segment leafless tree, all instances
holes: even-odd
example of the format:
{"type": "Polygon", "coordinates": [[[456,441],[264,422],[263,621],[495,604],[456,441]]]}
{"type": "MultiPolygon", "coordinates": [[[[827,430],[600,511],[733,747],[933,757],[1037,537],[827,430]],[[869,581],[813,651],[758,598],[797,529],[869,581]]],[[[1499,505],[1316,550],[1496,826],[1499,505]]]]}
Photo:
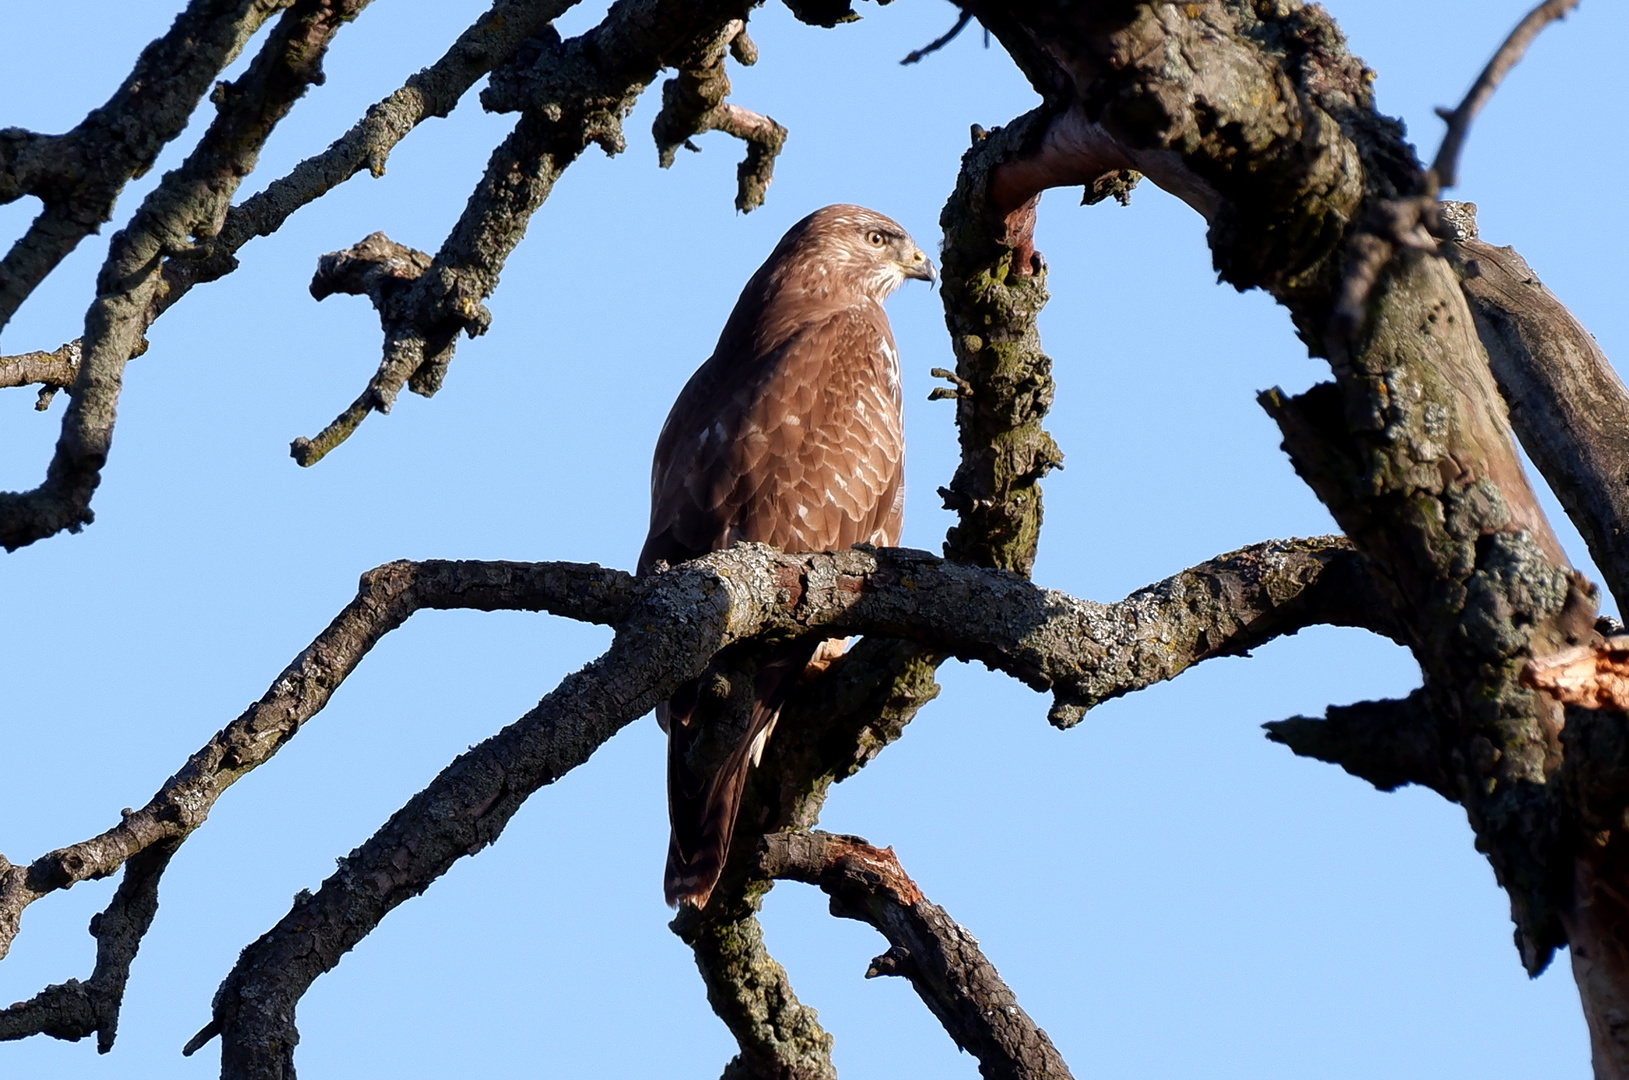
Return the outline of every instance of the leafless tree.
{"type": "MultiPolygon", "coordinates": [[[[941,558],[905,549],[793,554],[742,545],[643,579],[590,564],[397,562],[364,573],[358,595],[249,708],[201,747],[151,800],[96,837],[15,865],[0,857],[0,951],[11,943],[25,907],[78,882],[125,871],[111,904],[93,923],[95,970],[0,1012],[0,1039],[41,1034],[113,1044],[124,987],[168,862],[228,787],[293,738],[380,638],[422,608],[547,611],[616,628],[612,647],[514,723],[458,758],[240,956],[188,1054],[219,1037],[226,1078],[292,1077],[295,1009],[305,991],[399,904],[496,838],[522,803],[711,664],[750,670],[763,646],[802,636],[865,635],[857,648],[794,697],[751,788],[724,881],[705,910],[682,909],[672,928],[694,950],[713,1007],[741,1043],[726,1077],[831,1077],[830,1041],[765,949],[755,913],[773,880],[816,883],[839,915],[871,923],[888,942],[872,973],[904,976],[987,1077],[1067,1077],[1068,1069],[968,934],[918,889],[889,849],[814,829],[828,788],[878,755],[937,691],[935,668],[950,656],[978,659],[1052,696],[1051,722],[1068,728],[1092,706],[1315,623],[1361,627],[1407,646],[1421,666],[1423,686],[1403,700],[1361,702],[1268,725],[1271,738],[1387,789],[1418,783],[1461,805],[1510,902],[1521,962],[1535,974],[1568,945],[1600,1079],[1629,1079],[1629,641],[1596,617],[1597,589],[1570,567],[1520,467],[1512,428],[1582,533],[1614,596],[1628,600],[1629,396],[1590,337],[1511,251],[1482,244],[1467,205],[1441,202],[1471,120],[1535,35],[1577,0],[1547,0],[1517,28],[1448,122],[1448,138],[1428,168],[1372,103],[1371,78],[1322,8],[1290,0],[960,3],[1006,50],[1044,99],[1036,109],[974,139],[944,211],[944,310],[958,365],[937,395],[954,399],[963,458],[941,495],[959,517],[941,558]],[[1123,196],[1144,177],[1201,212],[1222,279],[1272,294],[1333,377],[1301,395],[1262,394],[1292,461],[1347,536],[1267,541],[1191,568],[1109,605],[1031,585],[1044,477],[1061,456],[1042,426],[1054,388],[1036,328],[1047,275],[1031,238],[1041,190],[1083,185],[1088,202],[1123,196]]],[[[408,389],[434,395],[462,334],[482,334],[502,267],[561,173],[591,145],[621,149],[623,117],[666,68],[656,139],[664,158],[703,130],[744,140],[737,207],[761,203],[785,129],[729,100],[728,65],[757,59],[744,27],[753,0],[619,0],[588,33],[563,41],[550,24],[572,0],[502,0],[333,145],[241,203],[232,200],[276,123],[318,78],[328,44],[369,0],[192,0],[109,101],[64,135],[0,130],[0,202],[35,196],[43,210],[0,263],[0,326],[90,232],[208,97],[216,112],[193,152],[146,198],[113,240],[81,338],[52,351],[0,357],[0,384],[71,396],[43,483],[0,498],[0,540],[11,550],[90,525],[126,363],[145,349],[147,328],[193,289],[233,272],[241,249],[361,170],[381,171],[393,147],[427,117],[446,115],[483,76],[482,106],[518,117],[441,248],[432,257],[377,235],[321,260],[312,292],[368,295],[384,329],[378,373],[329,427],[292,445],[298,463],[313,466],[408,389]],[[242,78],[215,86],[215,78],[265,23],[273,26],[242,78]]],[[[802,22],[828,28],[851,16],[847,0],[784,0],[802,22]]]]}

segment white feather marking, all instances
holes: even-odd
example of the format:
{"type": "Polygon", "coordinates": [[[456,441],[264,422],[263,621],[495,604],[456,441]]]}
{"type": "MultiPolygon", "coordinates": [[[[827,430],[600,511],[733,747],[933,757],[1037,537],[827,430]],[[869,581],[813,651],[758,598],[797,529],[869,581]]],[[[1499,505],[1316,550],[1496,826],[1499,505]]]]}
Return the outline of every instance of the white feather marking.
{"type": "Polygon", "coordinates": [[[755,737],[752,744],[750,755],[752,763],[755,768],[760,766],[762,753],[769,737],[778,721],[778,716],[769,721],[755,737]]]}

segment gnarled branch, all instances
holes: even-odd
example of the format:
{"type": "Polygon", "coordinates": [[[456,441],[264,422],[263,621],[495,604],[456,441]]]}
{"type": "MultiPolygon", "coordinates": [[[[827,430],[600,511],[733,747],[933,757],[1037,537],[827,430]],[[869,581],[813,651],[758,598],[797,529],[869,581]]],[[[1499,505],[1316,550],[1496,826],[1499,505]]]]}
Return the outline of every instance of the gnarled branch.
{"type": "Polygon", "coordinates": [[[291,0],[192,0],[167,33],[144,48],[132,71],[112,97],[64,136],[46,136],[11,128],[0,134],[0,203],[31,194],[41,198],[45,209],[0,262],[0,327],[4,326],[33,290],[82,240],[110,218],[114,202],[127,181],[151,168],[162,148],[180,134],[219,72],[227,66],[266,20],[288,6],[291,0]]]}
{"type": "Polygon", "coordinates": [[[440,389],[460,333],[479,337],[491,323],[485,301],[496,288],[505,261],[523,236],[532,214],[545,202],[559,176],[588,146],[597,144],[613,155],[626,147],[620,124],[663,65],[690,54],[750,8],[750,0],[711,0],[704,4],[674,0],[621,0],[597,27],[564,43],[551,30],[537,39],[542,47],[531,63],[515,63],[495,72],[481,100],[490,111],[522,113],[512,133],[492,153],[485,174],[429,267],[401,296],[386,327],[382,361],[360,396],[318,435],[294,439],[290,453],[301,466],[311,466],[348,438],[371,412],[389,413],[403,385],[426,397],[440,389]]]}
{"type": "MultiPolygon", "coordinates": [[[[1325,566],[1356,558],[1340,540],[1269,543],[1242,574],[1238,555],[1188,573],[1212,580],[1210,605],[1183,586],[1153,587],[1117,605],[1092,604],[1039,588],[1013,574],[959,565],[900,548],[791,556],[760,545],[742,545],[687,563],[639,583],[613,582],[596,611],[620,614],[618,631],[609,652],[563,682],[528,714],[457,759],[348,858],[316,894],[303,894],[280,923],[245,951],[215,1000],[214,1019],[199,1037],[221,1033],[228,1076],[284,1076],[293,1059],[295,1006],[307,988],[397,905],[428,887],[458,859],[492,843],[527,796],[582,762],[606,739],[700,673],[719,651],[742,643],[810,634],[905,636],[937,650],[983,660],[1036,687],[1098,700],[1133,688],[1093,674],[1098,667],[1159,651],[1157,670],[1131,675],[1136,686],[1171,676],[1188,664],[1316,622],[1351,618],[1350,597],[1318,599],[1316,585],[1325,566]]],[[[411,577],[415,564],[394,564],[394,571],[411,577]]]]}
{"type": "MultiPolygon", "coordinates": [[[[164,120],[131,128],[148,133],[134,140],[140,145],[173,122],[177,133],[193,106],[186,94],[198,79],[207,80],[228,62],[266,15],[279,8],[287,9],[246,73],[235,83],[218,86],[213,96],[218,113],[182,166],[167,174],[113,241],[98,280],[98,295],[87,313],[81,359],[59,439],[44,482],[29,493],[0,493],[0,544],[11,550],[64,530],[77,531],[94,519],[89,505],[109,454],[125,364],[142,348],[161,285],[163,260],[196,250],[191,238],[214,235],[242,178],[253,169],[265,140],[309,85],[321,77],[320,63],[334,34],[370,0],[262,0],[242,7],[236,18],[190,29],[217,35],[219,41],[169,43],[168,62],[183,74],[165,82],[164,120]]],[[[186,29],[190,19],[183,14],[175,29],[186,29]]],[[[154,154],[173,133],[150,148],[154,154]]]]}
{"type": "Polygon", "coordinates": [[[890,948],[873,961],[865,976],[897,975],[907,978],[956,1044],[979,1060],[979,1073],[988,1080],[1066,1080],[1072,1075],[1048,1037],[1027,1015],[972,936],[938,906],[927,900],[901,867],[892,849],[879,849],[860,838],[819,832],[779,833],[763,837],[759,866],[767,877],[802,881],[819,886],[831,899],[832,914],[869,923],[889,940],[890,948]]]}
{"type": "Polygon", "coordinates": [[[710,131],[721,131],[747,143],[747,154],[738,167],[737,209],[745,214],[762,205],[772,179],[775,161],[789,132],[771,118],[726,101],[731,89],[724,59],[727,51],[746,67],[757,61],[757,48],[746,35],[745,22],[732,19],[714,39],[705,43],[694,58],[680,64],[678,74],[663,84],[663,105],[651,129],[657,146],[660,167],[671,167],[679,147],[699,151],[690,139],[710,131]]]}

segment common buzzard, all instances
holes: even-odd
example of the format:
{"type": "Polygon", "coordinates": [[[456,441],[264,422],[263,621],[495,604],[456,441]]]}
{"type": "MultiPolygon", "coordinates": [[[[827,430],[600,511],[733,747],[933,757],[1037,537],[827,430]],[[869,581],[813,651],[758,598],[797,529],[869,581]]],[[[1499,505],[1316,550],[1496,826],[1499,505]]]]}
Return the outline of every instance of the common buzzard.
{"type": "MultiPolygon", "coordinates": [[[[744,288],[712,354],[684,386],[665,423],[653,454],[651,526],[638,563],[642,575],[661,561],[675,564],[742,541],[767,543],[788,551],[839,551],[861,541],[889,547],[899,542],[903,502],[903,443],[899,358],[882,302],[908,278],[934,281],[933,265],[896,221],[860,206],[835,205],[816,211],[792,227],[744,288]]],[[[754,685],[755,702],[746,733],[720,763],[698,763],[693,753],[701,728],[695,683],[680,689],[657,713],[669,735],[668,796],[672,830],[665,877],[666,901],[703,907],[716,884],[728,851],[748,768],[757,762],[787,695],[815,656],[815,646],[789,648],[763,658],[754,685]]],[[[841,650],[828,645],[820,651],[827,662],[841,650]]]]}

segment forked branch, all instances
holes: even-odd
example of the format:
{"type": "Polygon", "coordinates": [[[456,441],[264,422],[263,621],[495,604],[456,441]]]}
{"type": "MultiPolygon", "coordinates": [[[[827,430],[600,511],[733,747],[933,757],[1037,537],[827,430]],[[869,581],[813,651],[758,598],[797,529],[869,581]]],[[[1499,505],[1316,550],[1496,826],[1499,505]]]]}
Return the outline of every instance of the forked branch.
{"type": "MultiPolygon", "coordinates": [[[[527,797],[582,762],[610,736],[700,673],[719,651],[737,643],[815,633],[824,636],[871,634],[909,638],[943,651],[985,661],[1034,686],[1068,698],[1074,708],[1166,678],[1200,659],[1246,648],[1319,621],[1387,625],[1386,617],[1365,618],[1366,594],[1338,595],[1335,583],[1354,556],[1342,540],[1276,542],[1235,554],[1111,605],[1094,604],[1042,589],[1010,573],[961,566],[902,549],[790,556],[759,545],[742,545],[698,559],[636,584],[607,582],[596,611],[620,615],[617,635],[608,653],[567,679],[528,714],[456,760],[349,857],[315,894],[303,894],[280,923],[245,951],[216,998],[213,1018],[191,1048],[221,1033],[228,1076],[282,1076],[293,1061],[295,1007],[307,988],[400,902],[425,890],[458,859],[492,843],[527,797]]],[[[410,574],[415,564],[396,564],[397,573],[410,574]]]]}
{"type": "Polygon", "coordinates": [[[495,73],[481,100],[489,110],[522,114],[510,136],[495,149],[460,218],[423,274],[404,290],[386,326],[381,363],[358,398],[315,437],[294,439],[290,453],[301,466],[313,465],[354,433],[369,413],[389,413],[403,386],[428,397],[441,387],[460,335],[480,336],[492,321],[485,302],[495,289],[506,260],[523,237],[531,217],[550,195],[557,178],[592,144],[614,155],[625,147],[621,122],[663,66],[694,54],[752,6],[745,0],[627,0],[613,6],[603,22],[583,35],[562,43],[551,28],[534,38],[537,48],[495,73]]]}
{"type": "Polygon", "coordinates": [[[714,39],[706,43],[694,58],[681,64],[677,75],[663,84],[663,106],[652,126],[661,168],[671,167],[679,147],[699,152],[691,139],[709,131],[721,131],[747,143],[747,154],[738,167],[737,209],[745,214],[762,205],[773,176],[774,165],[789,132],[772,119],[727,101],[731,88],[724,59],[727,52],[745,67],[757,63],[757,48],[747,36],[743,20],[731,20],[714,39]]]}

